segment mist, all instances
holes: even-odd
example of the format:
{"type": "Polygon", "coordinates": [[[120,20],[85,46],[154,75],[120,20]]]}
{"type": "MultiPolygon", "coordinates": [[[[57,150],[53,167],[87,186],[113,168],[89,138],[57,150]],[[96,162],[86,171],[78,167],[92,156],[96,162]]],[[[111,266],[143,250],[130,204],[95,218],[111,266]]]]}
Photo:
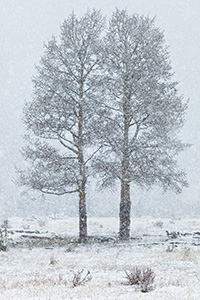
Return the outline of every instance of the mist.
{"type": "MultiPolygon", "coordinates": [[[[180,217],[185,216],[197,218],[200,214],[200,203],[199,199],[200,189],[199,183],[200,173],[200,163],[199,159],[200,147],[200,120],[199,116],[200,106],[199,98],[200,94],[199,76],[200,72],[200,46],[199,35],[200,21],[199,17],[200,11],[200,2],[196,0],[139,0],[109,1],[109,5],[105,0],[100,2],[91,0],[86,1],[46,0],[0,0],[1,7],[0,16],[0,32],[2,39],[0,55],[0,106],[1,110],[0,121],[1,130],[0,135],[0,164],[1,168],[0,183],[0,200],[2,208],[0,218],[4,219],[12,215],[43,214],[57,214],[62,213],[68,216],[76,216],[78,212],[78,202],[76,196],[43,196],[38,193],[21,194],[24,190],[15,185],[15,166],[23,166],[24,162],[20,153],[23,146],[23,136],[26,132],[22,121],[24,101],[31,99],[32,87],[31,79],[35,72],[35,67],[43,53],[43,45],[52,35],[59,36],[60,25],[63,21],[73,11],[79,15],[84,14],[87,8],[99,8],[108,19],[117,6],[120,9],[126,8],[129,14],[137,13],[156,17],[156,26],[160,27],[164,32],[166,44],[170,46],[169,50],[175,79],[179,82],[179,93],[184,95],[184,101],[190,100],[187,113],[185,126],[180,134],[184,142],[193,144],[192,146],[179,157],[180,167],[185,169],[188,175],[189,187],[185,189],[178,196],[171,192],[164,193],[158,188],[148,191],[144,191],[133,185],[131,190],[132,208],[132,216],[139,216],[150,215],[156,217],[180,217]]],[[[119,185],[114,191],[96,192],[95,182],[92,182],[88,194],[88,216],[116,216],[118,212],[120,193],[119,185]]]]}

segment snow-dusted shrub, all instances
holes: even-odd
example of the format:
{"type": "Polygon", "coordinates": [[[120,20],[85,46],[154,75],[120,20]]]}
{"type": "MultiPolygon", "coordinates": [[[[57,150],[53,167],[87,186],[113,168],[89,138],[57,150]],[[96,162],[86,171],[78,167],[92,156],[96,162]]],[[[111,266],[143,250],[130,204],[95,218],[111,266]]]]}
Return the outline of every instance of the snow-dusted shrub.
{"type": "Polygon", "coordinates": [[[40,227],[44,227],[46,225],[45,221],[42,220],[38,220],[38,224],[40,227]]]}
{"type": "Polygon", "coordinates": [[[7,246],[8,230],[8,220],[5,220],[1,226],[0,229],[0,251],[5,251],[7,250],[7,246]]]}
{"type": "Polygon", "coordinates": [[[65,250],[65,252],[75,252],[75,248],[74,245],[69,245],[65,250]]]}
{"type": "Polygon", "coordinates": [[[30,225],[28,224],[23,224],[22,227],[24,230],[28,230],[30,227],[30,225]]]}
{"type": "Polygon", "coordinates": [[[131,285],[138,285],[141,291],[142,292],[147,293],[145,292],[150,292],[153,288],[153,281],[154,283],[155,276],[154,272],[149,268],[141,270],[141,269],[136,268],[131,271],[127,272],[126,270],[126,277],[128,280],[128,284],[131,285]]]}
{"type": "Polygon", "coordinates": [[[166,252],[174,252],[175,248],[175,246],[173,243],[172,245],[168,245],[167,250],[166,248],[166,252]]]}
{"type": "Polygon", "coordinates": [[[161,221],[155,221],[157,222],[153,223],[154,226],[159,228],[163,228],[163,222],[161,221]]]}
{"type": "Polygon", "coordinates": [[[81,285],[84,284],[92,279],[91,274],[90,276],[90,271],[87,272],[86,275],[83,275],[84,269],[82,269],[82,270],[75,273],[74,274],[72,281],[73,288],[74,287],[76,287],[81,285]]]}
{"type": "Polygon", "coordinates": [[[54,265],[58,262],[54,259],[54,255],[52,255],[50,259],[49,265],[50,263],[50,265],[54,265]]]}
{"type": "Polygon", "coordinates": [[[141,291],[144,292],[148,292],[152,290],[153,288],[153,284],[155,277],[155,275],[153,271],[149,268],[145,269],[147,270],[143,270],[142,275],[140,281],[141,291]]]}
{"type": "Polygon", "coordinates": [[[128,280],[128,284],[131,285],[139,285],[140,283],[141,274],[141,270],[137,268],[134,269],[134,270],[127,272],[129,271],[125,271],[126,275],[126,277],[128,280]]]}

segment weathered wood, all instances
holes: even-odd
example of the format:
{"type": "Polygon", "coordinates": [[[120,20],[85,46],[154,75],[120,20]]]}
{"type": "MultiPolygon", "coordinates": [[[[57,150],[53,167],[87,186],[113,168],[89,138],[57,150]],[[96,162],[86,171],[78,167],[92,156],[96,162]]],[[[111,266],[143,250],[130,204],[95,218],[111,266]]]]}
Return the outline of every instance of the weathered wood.
{"type": "MultiPolygon", "coordinates": [[[[43,232],[36,230],[12,230],[12,232],[21,233],[32,234],[36,233],[34,234],[41,234],[48,233],[48,231],[43,232]]],[[[9,231],[8,232],[9,234],[9,231]]]]}
{"type": "Polygon", "coordinates": [[[38,239],[42,240],[40,239],[54,240],[58,239],[59,240],[64,240],[64,239],[63,237],[55,236],[50,236],[52,237],[46,236],[42,236],[28,235],[21,235],[21,237],[25,238],[34,239],[38,239]]]}
{"type": "Polygon", "coordinates": [[[96,241],[104,242],[108,242],[113,241],[113,242],[117,240],[117,238],[109,236],[105,237],[107,236],[88,236],[88,239],[96,241]]]}

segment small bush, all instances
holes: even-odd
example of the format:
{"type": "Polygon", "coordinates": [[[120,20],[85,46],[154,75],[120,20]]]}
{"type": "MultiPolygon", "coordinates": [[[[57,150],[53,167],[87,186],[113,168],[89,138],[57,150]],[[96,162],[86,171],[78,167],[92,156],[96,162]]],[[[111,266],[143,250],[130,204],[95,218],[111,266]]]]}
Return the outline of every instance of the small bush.
{"type": "Polygon", "coordinates": [[[1,225],[0,232],[0,251],[6,251],[7,249],[8,232],[8,220],[7,220],[1,225]]]}
{"type": "Polygon", "coordinates": [[[167,250],[166,248],[166,252],[174,252],[176,246],[173,244],[172,245],[168,245],[167,250]]]}
{"type": "Polygon", "coordinates": [[[52,255],[50,259],[49,265],[50,263],[50,265],[54,265],[58,262],[54,259],[54,255],[52,255]]]}
{"type": "Polygon", "coordinates": [[[140,283],[141,287],[141,291],[144,292],[148,292],[152,290],[153,288],[153,284],[155,277],[155,275],[153,271],[149,268],[145,269],[147,270],[144,270],[142,275],[140,283]]]}
{"type": "Polygon", "coordinates": [[[154,227],[163,228],[163,222],[161,221],[155,221],[157,222],[153,223],[154,227]]]}
{"type": "Polygon", "coordinates": [[[92,279],[91,274],[90,276],[90,271],[87,272],[85,276],[83,275],[84,269],[82,269],[82,270],[75,273],[74,274],[72,281],[73,287],[76,287],[81,285],[84,284],[92,279]]]}
{"type": "Polygon", "coordinates": [[[139,285],[140,283],[141,273],[142,273],[140,269],[136,268],[133,271],[129,272],[125,271],[126,275],[126,277],[128,280],[128,284],[131,285],[139,285]]]}
{"type": "Polygon", "coordinates": [[[153,284],[155,277],[155,275],[153,271],[149,268],[141,270],[137,268],[134,269],[134,270],[127,272],[126,270],[126,277],[128,280],[128,284],[131,285],[138,285],[140,288],[141,292],[145,292],[143,293],[150,292],[153,288],[153,284]]]}
{"type": "Polygon", "coordinates": [[[46,224],[45,221],[41,220],[38,220],[38,225],[41,227],[45,227],[46,224]]]}

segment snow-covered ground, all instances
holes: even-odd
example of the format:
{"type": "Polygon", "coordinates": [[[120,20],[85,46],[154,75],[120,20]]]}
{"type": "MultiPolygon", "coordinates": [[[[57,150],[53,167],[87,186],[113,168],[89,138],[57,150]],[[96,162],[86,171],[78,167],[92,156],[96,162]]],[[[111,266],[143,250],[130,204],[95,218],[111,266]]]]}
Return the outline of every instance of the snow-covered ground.
{"type": "MultiPolygon", "coordinates": [[[[10,246],[7,252],[0,251],[0,300],[25,300],[90,299],[96,300],[101,299],[105,300],[124,299],[142,299],[195,300],[200,300],[200,245],[200,234],[200,220],[196,219],[172,220],[166,219],[136,218],[132,219],[131,228],[132,239],[128,242],[112,241],[108,243],[90,241],[84,245],[78,244],[74,241],[78,234],[78,219],[72,218],[55,220],[51,219],[44,220],[30,219],[25,220],[14,218],[9,220],[10,226],[9,238],[18,243],[14,248],[10,246]],[[128,285],[124,274],[135,267],[142,268],[150,267],[155,274],[154,289],[148,293],[142,293],[138,287],[128,285]],[[38,230],[34,235],[50,237],[57,235],[64,238],[62,246],[56,246],[51,239],[42,247],[25,243],[28,233],[38,230]],[[76,287],[71,286],[74,274],[83,269],[85,274],[89,269],[92,279],[83,285],[76,287]],[[167,237],[166,231],[180,231],[180,235],[176,238],[167,237]],[[21,230],[25,232],[15,232],[21,230]]],[[[118,218],[88,218],[88,234],[92,236],[107,236],[116,237],[116,232],[118,228],[118,218]]]]}

